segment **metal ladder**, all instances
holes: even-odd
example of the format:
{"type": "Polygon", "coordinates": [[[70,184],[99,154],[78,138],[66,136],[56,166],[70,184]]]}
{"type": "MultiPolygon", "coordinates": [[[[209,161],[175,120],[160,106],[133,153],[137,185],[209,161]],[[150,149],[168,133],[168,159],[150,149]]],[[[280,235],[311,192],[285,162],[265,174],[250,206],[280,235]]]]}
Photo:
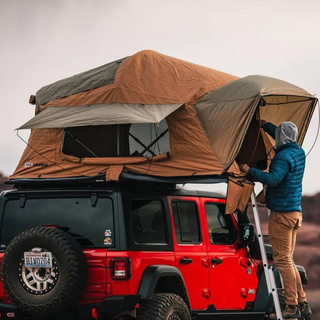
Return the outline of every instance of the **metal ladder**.
{"type": "Polygon", "coordinates": [[[272,267],[269,266],[263,237],[261,226],[258,209],[257,202],[254,189],[251,195],[251,200],[252,206],[255,222],[258,238],[259,245],[261,253],[264,271],[269,295],[272,295],[274,303],[276,314],[278,320],[282,320],[282,314],[278,294],[277,288],[272,267]]]}

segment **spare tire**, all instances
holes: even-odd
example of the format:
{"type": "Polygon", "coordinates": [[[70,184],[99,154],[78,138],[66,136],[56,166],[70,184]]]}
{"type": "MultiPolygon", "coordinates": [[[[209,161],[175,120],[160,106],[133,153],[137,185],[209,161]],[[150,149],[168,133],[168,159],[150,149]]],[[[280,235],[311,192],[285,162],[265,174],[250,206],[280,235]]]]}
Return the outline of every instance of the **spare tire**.
{"type": "Polygon", "coordinates": [[[74,306],[85,286],[87,277],[87,269],[86,260],[82,249],[75,239],[67,233],[59,229],[53,228],[36,227],[26,230],[14,238],[8,246],[4,255],[1,267],[3,286],[10,300],[22,311],[28,314],[39,317],[46,316],[54,316],[63,314],[70,308],[74,306]],[[51,256],[51,264],[42,265],[46,258],[51,256]],[[33,262],[38,266],[32,265],[33,262]]]}

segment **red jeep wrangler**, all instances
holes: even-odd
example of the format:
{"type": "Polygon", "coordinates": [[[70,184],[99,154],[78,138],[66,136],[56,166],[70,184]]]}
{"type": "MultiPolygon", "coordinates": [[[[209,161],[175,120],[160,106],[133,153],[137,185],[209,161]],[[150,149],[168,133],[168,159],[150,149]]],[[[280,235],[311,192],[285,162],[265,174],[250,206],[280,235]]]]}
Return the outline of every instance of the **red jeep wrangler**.
{"type": "MultiPolygon", "coordinates": [[[[27,180],[15,182],[16,190],[2,193],[0,197],[1,231],[0,235],[1,257],[0,311],[2,319],[150,319],[182,320],[191,319],[234,319],[265,318],[273,309],[273,299],[268,294],[259,248],[254,236],[254,229],[246,214],[225,215],[225,199],[217,193],[178,190],[174,184],[145,183],[120,183],[106,185],[98,179],[94,181],[84,180],[84,184],[49,180],[44,184],[38,185],[27,180]]],[[[304,284],[308,281],[303,267],[299,267],[304,284]]],[[[274,268],[277,285],[282,287],[278,271],[274,268]]],[[[267,247],[270,261],[273,257],[271,248],[267,247]]]]}

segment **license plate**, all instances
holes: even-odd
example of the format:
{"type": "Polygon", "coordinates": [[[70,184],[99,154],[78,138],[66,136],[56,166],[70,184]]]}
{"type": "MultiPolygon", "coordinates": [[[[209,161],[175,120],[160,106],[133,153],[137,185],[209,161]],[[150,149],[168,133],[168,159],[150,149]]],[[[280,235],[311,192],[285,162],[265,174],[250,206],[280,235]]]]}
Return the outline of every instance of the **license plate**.
{"type": "Polygon", "coordinates": [[[52,268],[52,256],[51,252],[24,252],[24,257],[25,267],[30,268],[30,267],[33,268],[35,267],[40,268],[52,268]]]}

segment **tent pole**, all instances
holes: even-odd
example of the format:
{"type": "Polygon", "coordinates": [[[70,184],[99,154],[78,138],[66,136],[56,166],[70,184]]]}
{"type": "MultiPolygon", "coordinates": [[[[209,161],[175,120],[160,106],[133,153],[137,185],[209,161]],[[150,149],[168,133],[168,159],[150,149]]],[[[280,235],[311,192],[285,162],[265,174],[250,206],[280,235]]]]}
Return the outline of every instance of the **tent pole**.
{"type": "Polygon", "coordinates": [[[251,196],[251,201],[255,222],[256,228],[258,235],[258,240],[262,258],[263,266],[264,271],[269,295],[272,295],[276,312],[277,320],[282,320],[282,315],[281,310],[278,293],[276,284],[273,271],[273,267],[268,264],[268,261],[264,242],[263,237],[261,225],[259,215],[256,197],[253,189],[251,196]]]}
{"type": "Polygon", "coordinates": [[[159,140],[168,132],[168,129],[167,129],[164,131],[154,140],[141,152],[140,152],[139,156],[141,156],[147,151],[159,140]]]}
{"type": "Polygon", "coordinates": [[[66,133],[73,139],[83,147],[95,157],[99,157],[96,154],[87,147],[73,135],[68,131],[67,130],[66,128],[64,131],[66,133]]]}
{"type": "MultiPolygon", "coordinates": [[[[132,134],[129,132],[129,136],[131,137],[139,144],[144,148],[147,148],[141,141],[132,134]]],[[[156,154],[151,150],[147,150],[154,156],[156,156],[156,154]]]]}

